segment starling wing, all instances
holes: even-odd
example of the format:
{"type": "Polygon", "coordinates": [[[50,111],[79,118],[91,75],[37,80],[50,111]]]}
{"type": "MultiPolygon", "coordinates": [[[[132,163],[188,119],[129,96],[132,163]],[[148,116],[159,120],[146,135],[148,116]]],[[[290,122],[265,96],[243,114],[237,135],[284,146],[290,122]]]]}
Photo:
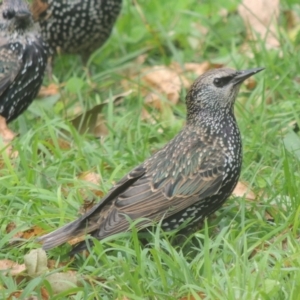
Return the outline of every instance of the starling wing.
{"type": "Polygon", "coordinates": [[[183,143],[182,139],[183,131],[169,143],[165,147],[132,171],[126,176],[109,192],[105,198],[90,211],[77,220],[68,224],[53,232],[38,239],[44,243],[43,248],[47,250],[64,243],[74,237],[89,233],[97,239],[102,239],[106,237],[129,229],[128,218],[134,220],[142,218],[136,227],[141,228],[151,225],[155,221],[169,217],[208,197],[217,194],[222,184],[225,165],[225,157],[212,145],[203,145],[203,141],[191,140],[189,145],[184,144],[189,150],[187,154],[178,144],[183,143]]]}
{"type": "Polygon", "coordinates": [[[3,46],[4,47],[0,47],[0,97],[4,92],[12,83],[13,82],[20,71],[21,67],[21,64],[16,54],[12,53],[8,48],[3,46]]]}

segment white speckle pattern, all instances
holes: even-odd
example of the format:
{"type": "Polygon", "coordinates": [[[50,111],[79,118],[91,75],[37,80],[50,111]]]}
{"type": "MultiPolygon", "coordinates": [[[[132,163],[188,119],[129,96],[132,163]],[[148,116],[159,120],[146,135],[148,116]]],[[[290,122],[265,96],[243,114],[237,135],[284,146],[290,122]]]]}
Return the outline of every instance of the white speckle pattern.
{"type": "Polygon", "coordinates": [[[92,52],[101,47],[110,35],[113,26],[121,10],[122,0],[46,0],[49,6],[42,16],[36,17],[39,21],[44,39],[48,42],[53,52],[59,50],[66,53],[80,54],[86,60],[92,52]]]}
{"type": "Polygon", "coordinates": [[[30,15],[27,21],[21,22],[15,17],[8,20],[3,17],[3,11],[7,9],[14,10],[17,15],[18,9],[22,10],[29,9],[25,5],[22,0],[16,0],[9,2],[4,0],[3,4],[0,8],[0,39],[2,43],[0,50],[0,114],[5,118],[7,123],[19,116],[31,103],[36,96],[42,83],[46,66],[48,53],[46,44],[43,41],[36,28],[30,15]]]}

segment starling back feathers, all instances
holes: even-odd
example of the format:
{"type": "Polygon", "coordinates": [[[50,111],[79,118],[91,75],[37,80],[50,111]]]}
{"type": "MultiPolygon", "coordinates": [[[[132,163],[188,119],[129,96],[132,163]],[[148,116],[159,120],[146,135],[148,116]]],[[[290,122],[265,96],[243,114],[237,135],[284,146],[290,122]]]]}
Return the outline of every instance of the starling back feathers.
{"type": "MultiPolygon", "coordinates": [[[[187,123],[180,133],[159,151],[135,168],[119,181],[98,204],[83,216],[55,231],[38,239],[44,243],[43,248],[47,250],[59,245],[77,236],[89,233],[95,238],[100,239],[129,229],[128,218],[132,220],[143,218],[138,224],[139,229],[151,225],[153,221],[158,221],[162,219],[162,229],[169,230],[178,228],[180,224],[189,219],[191,224],[198,222],[218,209],[231,194],[238,181],[242,163],[242,147],[240,133],[234,115],[234,105],[241,83],[247,78],[264,69],[260,68],[238,71],[226,68],[209,70],[197,79],[191,87],[186,97],[187,115],[187,123]]],[[[75,246],[72,252],[74,253],[85,248],[85,242],[81,242],[75,246]]]]}
{"type": "Polygon", "coordinates": [[[8,123],[18,117],[31,103],[36,96],[42,83],[43,78],[47,61],[47,52],[46,47],[41,38],[35,25],[28,7],[22,0],[3,0],[0,6],[0,101],[1,131],[4,127],[7,129],[5,121],[8,123]]]}
{"type": "Polygon", "coordinates": [[[122,0],[38,0],[34,0],[32,6],[32,10],[34,17],[39,23],[41,27],[43,37],[48,43],[53,54],[58,51],[65,53],[76,54],[80,54],[85,64],[90,55],[97,49],[103,45],[110,35],[113,26],[121,10],[122,0]]]}

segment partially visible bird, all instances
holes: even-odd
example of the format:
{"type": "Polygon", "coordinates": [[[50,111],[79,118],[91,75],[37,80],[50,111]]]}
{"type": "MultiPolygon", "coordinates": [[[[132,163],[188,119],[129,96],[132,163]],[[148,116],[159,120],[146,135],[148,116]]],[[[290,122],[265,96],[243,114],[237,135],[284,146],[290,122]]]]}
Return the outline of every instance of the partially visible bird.
{"type": "Polygon", "coordinates": [[[13,138],[14,134],[7,128],[7,124],[19,116],[30,105],[40,89],[43,79],[47,62],[47,48],[40,35],[38,29],[34,23],[28,5],[22,0],[3,0],[0,4],[0,117],[0,133],[5,141],[13,138]]]}
{"type": "Polygon", "coordinates": [[[92,53],[103,45],[110,35],[114,24],[121,10],[122,0],[37,0],[33,0],[32,9],[34,19],[40,23],[43,37],[48,43],[53,54],[59,52],[71,54],[78,54],[82,57],[83,63],[87,63],[89,57],[92,53]]]}
{"type": "MultiPolygon", "coordinates": [[[[186,219],[190,221],[189,225],[200,221],[218,209],[231,194],[238,181],[240,174],[242,162],[242,146],[240,134],[234,114],[234,105],[241,83],[247,78],[264,69],[258,68],[248,70],[238,71],[227,68],[221,68],[208,71],[199,77],[192,85],[186,97],[187,113],[187,120],[186,125],[177,136],[143,163],[135,168],[119,181],[98,204],[80,218],[53,232],[39,238],[44,243],[43,248],[47,250],[59,245],[75,237],[88,233],[97,239],[102,239],[117,233],[129,230],[129,219],[134,220],[142,218],[138,224],[138,228],[144,228],[162,219],[162,228],[166,230],[177,229],[186,219]]],[[[76,253],[86,247],[85,241],[76,245],[71,253],[76,253]]]]}

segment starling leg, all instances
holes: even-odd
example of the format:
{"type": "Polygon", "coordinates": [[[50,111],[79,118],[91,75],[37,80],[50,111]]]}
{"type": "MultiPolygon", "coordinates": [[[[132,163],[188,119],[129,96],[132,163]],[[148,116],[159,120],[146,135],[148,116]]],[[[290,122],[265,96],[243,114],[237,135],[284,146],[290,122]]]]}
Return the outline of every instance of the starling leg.
{"type": "MultiPolygon", "coordinates": [[[[4,147],[5,146],[6,146],[15,138],[16,134],[7,127],[6,119],[4,117],[0,116],[0,136],[2,139],[4,147]]],[[[13,150],[11,145],[6,148],[6,154],[7,152],[8,156],[13,157],[17,155],[17,152],[12,152],[13,150]]]]}
{"type": "Polygon", "coordinates": [[[46,73],[48,77],[49,81],[52,81],[53,70],[53,66],[54,62],[53,56],[49,56],[47,61],[46,72],[46,73]]]}

